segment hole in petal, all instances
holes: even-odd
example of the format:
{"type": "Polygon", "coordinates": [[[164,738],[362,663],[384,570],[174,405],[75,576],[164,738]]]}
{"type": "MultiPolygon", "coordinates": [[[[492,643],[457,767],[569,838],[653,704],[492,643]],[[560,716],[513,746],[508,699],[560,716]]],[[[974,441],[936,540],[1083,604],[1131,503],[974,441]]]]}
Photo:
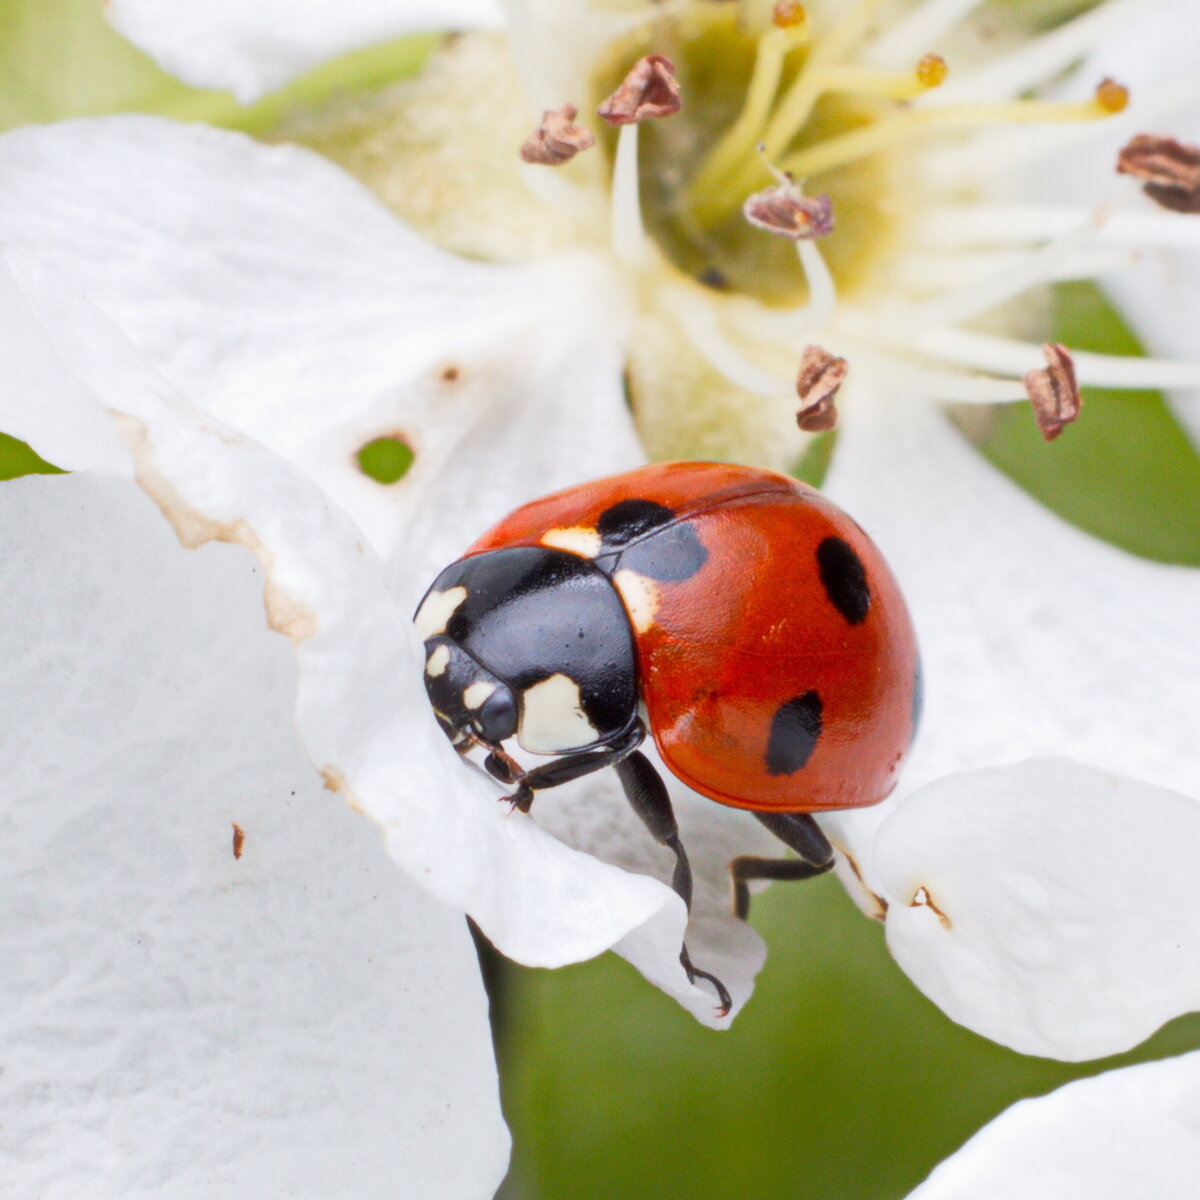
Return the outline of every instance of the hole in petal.
{"type": "Polygon", "coordinates": [[[61,469],[43,460],[34,450],[24,443],[8,435],[0,433],[0,480],[8,479],[34,473],[48,474],[63,473],[61,469]]]}
{"type": "Polygon", "coordinates": [[[356,454],[358,464],[363,473],[377,482],[386,485],[395,484],[405,476],[413,464],[415,457],[413,449],[403,437],[397,434],[390,434],[372,440],[363,445],[356,454]]]}
{"type": "Polygon", "coordinates": [[[950,919],[934,902],[927,889],[923,886],[918,888],[910,902],[910,907],[929,907],[937,916],[942,925],[947,929],[952,929],[952,923],[950,919]]]}

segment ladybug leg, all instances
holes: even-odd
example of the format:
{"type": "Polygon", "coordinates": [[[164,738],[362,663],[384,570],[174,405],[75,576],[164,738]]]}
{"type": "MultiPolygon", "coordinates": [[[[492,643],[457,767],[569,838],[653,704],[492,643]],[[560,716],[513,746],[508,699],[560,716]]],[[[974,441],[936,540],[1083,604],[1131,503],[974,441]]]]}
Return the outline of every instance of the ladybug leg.
{"type": "MultiPolygon", "coordinates": [[[[614,764],[628,800],[655,840],[672,851],[676,859],[672,887],[682,899],[690,912],[693,886],[690,865],[682,843],[666,786],[650,761],[641,752],[634,752],[614,764]]],[[[707,980],[717,992],[720,1004],[719,1015],[726,1016],[732,1005],[732,999],[726,987],[717,977],[694,966],[685,944],[681,949],[680,960],[690,983],[700,979],[707,980]]]]}
{"type": "Polygon", "coordinates": [[[629,802],[656,841],[672,850],[676,858],[672,886],[690,911],[692,895],[692,875],[686,852],[680,840],[677,824],[666,787],[656,769],[642,753],[636,752],[614,766],[629,802]]]}
{"type": "Polygon", "coordinates": [[[806,879],[826,872],[834,865],[833,848],[810,814],[754,812],[754,816],[769,830],[799,855],[797,859],[770,859],[751,856],[739,856],[729,863],[733,891],[735,915],[744,920],[748,915],[750,902],[748,881],[757,879],[784,880],[806,879]]]}
{"type": "Polygon", "coordinates": [[[507,762],[520,771],[519,775],[512,773],[507,765],[489,756],[485,766],[491,774],[502,782],[517,784],[516,791],[508,798],[515,807],[526,813],[530,810],[536,791],[563,785],[599,770],[616,765],[635,751],[645,737],[645,727],[638,721],[615,743],[601,750],[567,755],[530,771],[522,771],[511,759],[507,762]],[[502,771],[510,777],[504,779],[502,771]]]}

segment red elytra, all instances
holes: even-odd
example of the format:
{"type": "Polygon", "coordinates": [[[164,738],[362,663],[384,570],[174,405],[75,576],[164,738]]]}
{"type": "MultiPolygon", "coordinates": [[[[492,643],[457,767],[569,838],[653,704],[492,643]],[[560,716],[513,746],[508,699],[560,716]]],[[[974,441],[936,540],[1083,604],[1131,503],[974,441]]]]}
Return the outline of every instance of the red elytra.
{"type": "MultiPolygon", "coordinates": [[[[702,549],[703,563],[685,578],[624,577],[618,569],[613,578],[635,625],[641,692],[654,740],[666,766],[688,786],[720,803],[761,812],[804,813],[872,805],[889,795],[912,737],[920,702],[919,660],[913,627],[898,585],[875,545],[853,520],[811,487],[772,472],[725,463],[662,463],[566,489],[519,508],[474,542],[467,556],[511,546],[597,547],[605,514],[633,501],[671,509],[671,527],[686,526],[702,549]]],[[[662,539],[668,527],[658,524],[644,540],[662,539]]]]}

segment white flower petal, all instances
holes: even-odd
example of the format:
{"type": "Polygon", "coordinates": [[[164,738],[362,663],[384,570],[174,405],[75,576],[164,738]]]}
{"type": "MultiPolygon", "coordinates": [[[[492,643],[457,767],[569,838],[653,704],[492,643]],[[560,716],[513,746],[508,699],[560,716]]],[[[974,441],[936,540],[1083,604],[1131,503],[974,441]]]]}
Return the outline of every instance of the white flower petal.
{"type": "MultiPolygon", "coordinates": [[[[1029,198],[1076,208],[1080,213],[1114,203],[1114,211],[1164,213],[1153,201],[1138,198],[1139,183],[1116,175],[1117,152],[1136,134],[1148,132],[1173,136],[1186,143],[1200,144],[1200,88],[1194,66],[1200,53],[1200,9],[1190,0],[1157,0],[1122,25],[1089,55],[1054,95],[1075,97],[1104,78],[1114,78],[1130,89],[1130,105],[1117,117],[1096,123],[1082,143],[1069,129],[1008,131],[1009,144],[1025,155],[1022,190],[1029,198]],[[1044,146],[1044,156],[1033,157],[1044,146]]],[[[1200,255],[1187,247],[1181,235],[1179,247],[1143,247],[1132,266],[1105,272],[1100,282],[1152,354],[1169,359],[1196,360],[1195,314],[1200,303],[1200,255]]],[[[1200,392],[1190,389],[1176,391],[1172,397],[1183,420],[1200,444],[1200,392]]],[[[1196,217],[1178,216],[1180,226],[1194,224],[1196,217]]],[[[1011,159],[998,139],[999,157],[1011,159]]]]}
{"type": "MultiPolygon", "coordinates": [[[[664,923],[641,925],[614,947],[653,983],[674,997],[701,1022],[715,1028],[725,1028],[753,992],[754,979],[765,961],[766,947],[752,927],[733,914],[728,863],[740,853],[782,858],[787,850],[746,813],[721,806],[683,786],[663,765],[652,745],[642,747],[666,783],[693,874],[693,900],[686,938],[691,961],[698,968],[717,976],[729,990],[734,1003],[728,1018],[717,1018],[713,992],[707,985],[689,986],[678,966],[679,946],[675,930],[664,923]]],[[[537,823],[571,846],[635,872],[670,882],[675,862],[672,852],[656,844],[623,795],[614,771],[600,773],[538,797],[533,810],[537,823]]]]}
{"type": "Polygon", "coordinates": [[[1134,1046],[1170,1018],[1200,1007],[1200,912],[1195,903],[1195,864],[1200,853],[1200,802],[1184,795],[1063,760],[1034,760],[1015,766],[951,775],[906,797],[882,826],[874,844],[874,864],[892,900],[887,915],[888,946],[901,967],[949,1016],[977,1032],[1022,1052],[1076,1061],[1116,1053],[1134,1046]]]}
{"type": "Polygon", "coordinates": [[[909,1195],[909,1200],[1024,1200],[1031,1196],[1054,1197],[1058,1200],[1128,1200],[1132,1197],[1152,1196],[1157,1200],[1192,1200],[1196,1193],[1196,1164],[1200,1159],[1200,1051],[1179,1057],[1125,1068],[1066,1085],[1047,1096],[1020,1101],[1001,1114],[933,1172],[929,1179],[909,1195]]]}
{"type": "MultiPolygon", "coordinates": [[[[1200,144],[1200,97],[1197,93],[1195,64],[1200,53],[1200,9],[1186,0],[1173,0],[1156,8],[1100,50],[1083,66],[1099,79],[1109,74],[1130,86],[1133,99],[1129,116],[1104,147],[1098,163],[1101,169],[1113,170],[1117,149],[1138,132],[1166,133],[1188,144],[1200,144]],[[1180,95],[1181,104],[1162,103],[1157,100],[1161,93],[1180,95]],[[1153,107],[1151,114],[1143,114],[1143,107],[1153,107]]],[[[1104,276],[1104,287],[1153,355],[1196,361],[1196,314],[1200,309],[1200,254],[1178,249],[1148,251],[1133,268],[1104,276]]],[[[1190,389],[1173,393],[1176,410],[1200,446],[1200,391],[1190,389]]],[[[1074,191],[1087,186],[1091,175],[1083,170],[1067,185],[1074,191]]],[[[1141,204],[1150,211],[1161,212],[1148,198],[1141,204]]],[[[1181,219],[1193,222],[1200,218],[1187,216],[1181,219]]]]}
{"type": "MultiPolygon", "coordinates": [[[[415,630],[387,589],[379,560],[363,545],[353,524],[328,503],[303,472],[218,422],[171,398],[168,385],[145,370],[129,343],[46,268],[27,259],[19,262],[20,284],[9,282],[31,302],[9,306],[14,318],[0,336],[35,348],[114,416],[133,459],[137,477],[188,546],[219,539],[248,545],[260,559],[268,621],[292,639],[300,666],[297,713],[302,739],[330,787],[382,827],[392,856],[436,896],[473,915],[500,950],[524,963],[551,966],[594,956],[650,921],[662,925],[655,944],[678,944],[683,935],[684,907],[668,887],[577,853],[496,802],[497,788],[461,762],[437,727],[420,682],[424,657],[415,630]]],[[[63,435],[50,424],[36,449],[53,462],[63,435]]],[[[0,429],[9,425],[8,410],[21,411],[24,397],[0,393],[0,429]]]]}
{"type": "MultiPolygon", "coordinates": [[[[1200,797],[1200,764],[1194,752],[1194,713],[1200,709],[1200,641],[1195,632],[1195,615],[1200,609],[1200,571],[1149,563],[1085,535],[1051,514],[993,469],[932,406],[891,401],[858,392],[849,405],[825,488],[873,537],[898,575],[917,627],[925,674],[925,710],[912,758],[897,794],[952,772],[1042,755],[1065,755],[1200,797]]],[[[896,802],[891,800],[876,808],[822,818],[831,837],[851,853],[873,892],[883,886],[870,873],[870,846],[875,829],[896,802]]]]}
{"type": "Polygon", "coordinates": [[[148,118],[127,117],[19,131],[0,140],[0,240],[51,260],[75,285],[106,312],[186,397],[304,466],[356,520],[389,564],[401,603],[415,604],[428,580],[492,522],[537,493],[636,464],[639,454],[621,389],[621,341],[627,322],[619,283],[599,260],[580,254],[519,268],[459,260],[420,241],[353,180],[312,153],[288,146],[267,148],[235,134],[148,118]],[[395,433],[416,451],[415,466],[401,482],[386,487],[363,475],[354,456],[363,443],[395,433]]]}
{"type": "MultiPolygon", "coordinates": [[[[588,89],[594,85],[593,72],[615,40],[657,17],[656,6],[648,0],[632,0],[620,5],[598,5],[589,0],[496,0],[504,14],[509,37],[509,48],[530,101],[530,112],[560,107],[565,103],[584,104],[589,100],[588,89]]],[[[627,66],[631,67],[640,51],[631,47],[627,66]]]]}
{"type": "Polygon", "coordinates": [[[103,9],[114,27],[166,69],[192,85],[228,89],[246,103],[339,53],[417,31],[493,27],[500,22],[495,0],[343,0],[333,5],[324,0],[258,0],[248,4],[232,0],[104,0],[103,9]]]}
{"type": "Polygon", "coordinates": [[[491,1197],[505,1169],[508,1139],[500,1115],[483,988],[463,918],[422,891],[386,860],[376,831],[324,792],[291,727],[296,671],[286,644],[263,623],[261,567],[245,549],[211,545],[185,551],[147,497],[129,481],[81,475],[0,484],[0,757],[6,842],[0,885],[4,1070],[0,1080],[0,1145],[8,1194],[44,1197],[174,1195],[194,1198],[286,1193],[298,1197],[491,1197]],[[232,848],[235,822],[245,834],[239,859],[232,848]]]}
{"type": "Polygon", "coordinates": [[[1194,752],[1194,713],[1200,706],[1200,638],[1196,637],[1195,614],[1200,611],[1200,570],[1150,563],[1089,537],[1048,512],[988,464],[940,414],[920,404],[880,404],[848,413],[825,489],[866,527],[896,572],[914,616],[926,671],[926,710],[907,781],[916,784],[956,770],[1038,754],[1064,753],[1200,796],[1200,764],[1194,752]]]}

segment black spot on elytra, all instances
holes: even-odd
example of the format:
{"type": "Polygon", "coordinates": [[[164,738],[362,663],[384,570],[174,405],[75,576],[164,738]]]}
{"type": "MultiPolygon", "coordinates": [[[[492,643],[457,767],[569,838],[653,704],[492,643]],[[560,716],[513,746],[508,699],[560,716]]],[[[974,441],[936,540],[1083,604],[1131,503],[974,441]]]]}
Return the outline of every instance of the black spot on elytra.
{"type": "Polygon", "coordinates": [[[818,693],[811,690],[781,704],[773,717],[766,755],[767,770],[772,775],[785,775],[793,773],[806,765],[814,750],[821,733],[823,705],[818,693]]]}
{"type": "Polygon", "coordinates": [[[821,581],[831,602],[849,624],[856,625],[864,621],[870,608],[871,596],[862,562],[852,547],[843,539],[831,536],[824,539],[817,548],[816,555],[821,581]]]}
{"type": "Polygon", "coordinates": [[[616,561],[616,569],[630,569],[645,577],[664,582],[679,582],[690,578],[704,565],[708,555],[692,527],[685,523],[679,523],[637,542],[620,553],[616,561]]]}
{"type": "Polygon", "coordinates": [[[676,520],[676,512],[665,506],[645,499],[629,499],[615,504],[601,514],[596,526],[605,547],[595,561],[608,574],[626,568],[655,581],[676,582],[688,579],[703,566],[709,555],[690,523],[676,520]]]}
{"type": "Polygon", "coordinates": [[[645,499],[628,499],[611,506],[600,515],[597,525],[598,532],[606,546],[622,546],[645,535],[655,529],[669,524],[675,517],[674,511],[666,506],[645,499]]]}

